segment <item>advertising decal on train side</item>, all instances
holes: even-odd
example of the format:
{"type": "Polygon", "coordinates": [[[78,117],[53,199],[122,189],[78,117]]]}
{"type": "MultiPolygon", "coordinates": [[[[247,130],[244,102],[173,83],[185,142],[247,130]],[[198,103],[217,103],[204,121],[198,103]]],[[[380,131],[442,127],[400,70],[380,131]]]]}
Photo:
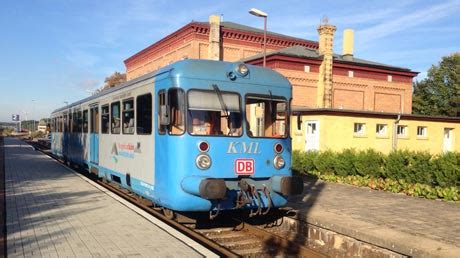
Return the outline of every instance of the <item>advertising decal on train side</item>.
{"type": "Polygon", "coordinates": [[[135,145],[131,143],[118,143],[114,142],[112,148],[111,154],[113,155],[113,159],[116,164],[118,161],[117,157],[134,158],[134,154],[137,153],[141,153],[141,145],[138,141],[136,145],[135,145]]]}

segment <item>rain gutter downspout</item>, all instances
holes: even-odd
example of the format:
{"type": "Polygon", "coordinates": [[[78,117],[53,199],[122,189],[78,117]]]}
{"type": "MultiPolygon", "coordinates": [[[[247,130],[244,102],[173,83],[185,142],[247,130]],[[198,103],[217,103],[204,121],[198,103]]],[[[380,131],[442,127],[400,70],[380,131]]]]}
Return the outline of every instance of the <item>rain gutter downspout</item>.
{"type": "Polygon", "coordinates": [[[401,114],[398,114],[396,120],[394,121],[393,130],[392,145],[392,149],[394,152],[397,148],[397,126],[400,121],[401,117],[401,114]]]}

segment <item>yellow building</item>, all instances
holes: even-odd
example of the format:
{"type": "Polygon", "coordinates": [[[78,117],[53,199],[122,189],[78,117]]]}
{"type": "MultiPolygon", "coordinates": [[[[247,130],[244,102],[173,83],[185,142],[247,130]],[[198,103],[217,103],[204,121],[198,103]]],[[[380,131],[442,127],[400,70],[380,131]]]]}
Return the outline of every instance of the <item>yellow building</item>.
{"type": "Polygon", "coordinates": [[[458,133],[460,129],[460,118],[437,117],[416,115],[373,112],[332,109],[309,109],[294,107],[291,128],[291,132],[293,149],[304,151],[315,150],[322,151],[326,150],[339,151],[348,148],[353,148],[357,150],[363,150],[371,148],[384,153],[397,149],[405,149],[415,151],[427,151],[433,154],[437,154],[449,151],[460,151],[460,137],[458,133]]]}

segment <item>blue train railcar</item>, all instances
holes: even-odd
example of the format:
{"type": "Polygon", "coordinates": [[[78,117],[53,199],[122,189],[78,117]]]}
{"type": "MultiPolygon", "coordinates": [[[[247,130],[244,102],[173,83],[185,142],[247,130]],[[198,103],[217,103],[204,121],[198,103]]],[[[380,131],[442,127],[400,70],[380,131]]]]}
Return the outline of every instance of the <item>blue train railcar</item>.
{"type": "Polygon", "coordinates": [[[64,159],[86,167],[91,171],[132,191],[168,209],[179,211],[205,211],[216,212],[220,210],[251,209],[251,215],[264,214],[271,208],[286,205],[288,195],[301,193],[303,186],[302,179],[291,175],[291,142],[289,134],[290,103],[292,94],[292,87],[286,78],[271,70],[246,64],[203,60],[183,60],[116,87],[57,110],[52,115],[52,153],[64,159]]]}

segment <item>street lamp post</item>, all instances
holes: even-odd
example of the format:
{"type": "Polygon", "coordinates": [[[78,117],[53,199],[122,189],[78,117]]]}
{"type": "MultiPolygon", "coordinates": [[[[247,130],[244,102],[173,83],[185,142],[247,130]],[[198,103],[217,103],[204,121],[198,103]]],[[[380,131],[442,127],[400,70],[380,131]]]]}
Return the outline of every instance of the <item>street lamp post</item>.
{"type": "Polygon", "coordinates": [[[264,34],[263,53],[263,67],[267,66],[266,65],[266,42],[267,26],[267,22],[268,14],[262,11],[255,8],[251,8],[249,11],[249,13],[255,16],[264,18],[264,34]]]}

